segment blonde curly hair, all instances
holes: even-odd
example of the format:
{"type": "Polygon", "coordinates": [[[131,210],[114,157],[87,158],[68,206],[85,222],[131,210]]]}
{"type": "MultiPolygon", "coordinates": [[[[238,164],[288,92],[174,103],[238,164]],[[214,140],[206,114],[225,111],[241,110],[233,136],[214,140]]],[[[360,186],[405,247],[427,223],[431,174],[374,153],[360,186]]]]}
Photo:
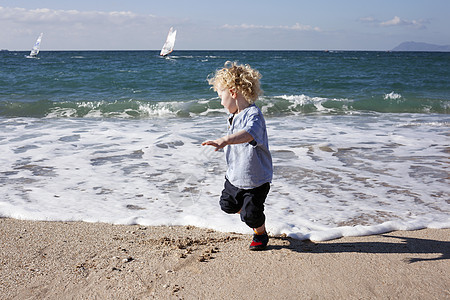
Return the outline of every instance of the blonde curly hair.
{"type": "Polygon", "coordinates": [[[241,93],[250,104],[253,104],[263,92],[260,86],[260,79],[262,76],[257,70],[253,69],[247,64],[243,65],[239,65],[235,62],[226,61],[224,65],[224,68],[217,70],[213,76],[214,77],[208,77],[208,82],[215,91],[226,89],[233,89],[241,93]]]}

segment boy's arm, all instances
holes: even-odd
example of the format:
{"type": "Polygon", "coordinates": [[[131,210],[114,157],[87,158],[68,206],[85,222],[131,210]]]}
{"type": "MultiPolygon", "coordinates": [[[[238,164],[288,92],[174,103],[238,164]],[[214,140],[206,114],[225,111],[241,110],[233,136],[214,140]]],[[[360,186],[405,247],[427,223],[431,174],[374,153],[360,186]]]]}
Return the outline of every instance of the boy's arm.
{"type": "Polygon", "coordinates": [[[251,142],[253,139],[252,135],[251,135],[247,132],[248,131],[242,130],[238,132],[233,134],[222,137],[213,141],[206,141],[202,143],[202,146],[207,145],[208,145],[212,146],[216,148],[215,151],[217,151],[223,148],[228,145],[233,144],[238,144],[251,142]]]}

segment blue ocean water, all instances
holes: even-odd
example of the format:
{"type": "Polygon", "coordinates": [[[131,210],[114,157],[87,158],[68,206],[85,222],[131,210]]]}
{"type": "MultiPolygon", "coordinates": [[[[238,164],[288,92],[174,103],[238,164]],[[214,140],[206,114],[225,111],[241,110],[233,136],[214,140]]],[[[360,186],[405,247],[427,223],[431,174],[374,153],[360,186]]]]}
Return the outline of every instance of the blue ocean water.
{"type": "Polygon", "coordinates": [[[229,60],[249,64],[263,74],[262,83],[265,93],[262,103],[275,106],[269,113],[292,113],[299,112],[310,113],[318,110],[315,100],[320,99],[321,106],[334,113],[344,113],[352,111],[431,113],[449,114],[450,53],[398,52],[331,52],[279,51],[178,51],[168,59],[163,59],[154,51],[89,51],[85,52],[41,52],[38,59],[24,59],[25,52],[0,52],[0,116],[46,117],[56,110],[72,109],[72,114],[63,116],[84,117],[95,110],[99,110],[102,117],[116,117],[125,112],[124,117],[146,117],[162,102],[167,103],[182,102],[175,106],[166,105],[171,111],[181,116],[203,112],[210,108],[218,108],[215,101],[209,101],[215,97],[205,82],[206,76],[229,60]],[[299,103],[279,96],[306,96],[308,101],[299,103]]]}
{"type": "Polygon", "coordinates": [[[25,59],[26,52],[0,52],[0,195],[0,216],[42,220],[71,220],[150,225],[193,225],[227,231],[249,232],[236,217],[222,213],[217,203],[223,183],[225,164],[223,154],[201,146],[200,142],[226,134],[226,113],[205,79],[228,60],[249,64],[261,72],[264,94],[257,103],[266,117],[275,173],[266,208],[268,229],[273,234],[286,233],[293,237],[321,240],[347,235],[361,235],[392,230],[450,226],[449,209],[450,196],[448,169],[449,151],[450,53],[418,52],[224,51],[175,51],[168,59],[159,57],[157,51],[44,51],[35,59],[25,59]]]}

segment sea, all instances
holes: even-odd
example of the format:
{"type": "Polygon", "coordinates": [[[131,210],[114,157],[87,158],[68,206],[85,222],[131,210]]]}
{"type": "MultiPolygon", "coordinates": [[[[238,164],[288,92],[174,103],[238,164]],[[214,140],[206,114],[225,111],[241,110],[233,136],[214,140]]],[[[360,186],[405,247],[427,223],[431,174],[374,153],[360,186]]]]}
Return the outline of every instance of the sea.
{"type": "Polygon", "coordinates": [[[28,220],[101,222],[116,224],[163,225],[190,225],[227,232],[251,233],[251,229],[241,222],[239,216],[222,213],[218,202],[223,186],[226,167],[224,152],[201,146],[201,142],[225,135],[227,114],[217,95],[207,83],[207,78],[228,61],[248,64],[261,72],[264,95],[256,102],[265,116],[274,168],[274,177],[265,207],[267,229],[271,235],[285,235],[297,239],[323,241],[341,237],[379,234],[395,230],[413,230],[425,228],[450,228],[450,182],[449,177],[450,137],[450,53],[428,52],[320,51],[175,51],[168,58],[159,57],[158,51],[43,51],[34,59],[26,58],[27,52],[1,51],[0,59],[0,217],[28,220]]]}

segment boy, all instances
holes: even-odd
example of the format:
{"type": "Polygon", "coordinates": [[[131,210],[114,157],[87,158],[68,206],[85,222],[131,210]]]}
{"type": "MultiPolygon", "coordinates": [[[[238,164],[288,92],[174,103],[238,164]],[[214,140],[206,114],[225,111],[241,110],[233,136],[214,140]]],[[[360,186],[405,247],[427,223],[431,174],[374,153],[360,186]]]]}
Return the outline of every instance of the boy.
{"type": "Polygon", "coordinates": [[[213,140],[203,142],[202,145],[209,145],[215,147],[215,151],[225,148],[227,166],[226,179],[220,200],[221,209],[227,213],[239,213],[242,221],[254,230],[253,239],[250,246],[250,250],[262,250],[266,248],[269,239],[265,227],[264,203],[270,188],[270,184],[273,175],[272,160],[268,145],[268,139],[264,117],[259,109],[254,103],[262,92],[259,81],[261,77],[260,73],[247,65],[240,65],[230,62],[226,62],[223,69],[217,70],[213,78],[209,78],[208,82],[218,94],[221,100],[221,104],[227,109],[230,114],[228,121],[228,132],[226,136],[213,140]]]}

